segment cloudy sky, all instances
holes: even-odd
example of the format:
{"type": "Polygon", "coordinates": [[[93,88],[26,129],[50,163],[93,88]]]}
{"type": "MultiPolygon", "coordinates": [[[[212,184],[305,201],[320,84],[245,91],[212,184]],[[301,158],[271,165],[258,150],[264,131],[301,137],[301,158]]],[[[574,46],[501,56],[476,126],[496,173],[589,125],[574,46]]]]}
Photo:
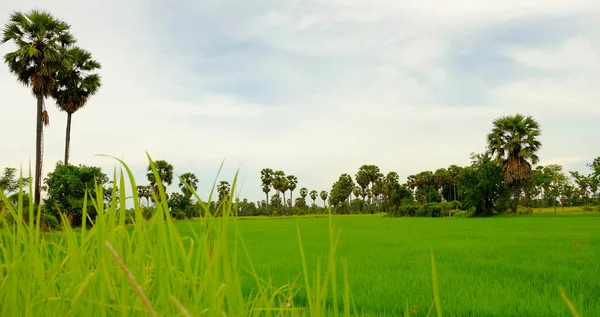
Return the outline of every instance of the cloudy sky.
{"type": "MultiPolygon", "coordinates": [[[[116,161],[95,154],[109,154],[125,159],[141,182],[145,182],[146,154],[172,162],[176,173],[195,172],[200,178],[200,195],[205,198],[222,162],[226,160],[219,179],[230,180],[239,168],[241,195],[255,201],[261,198],[259,172],[265,166],[298,176],[300,187],[327,191],[342,172],[353,175],[362,164],[377,164],[384,172],[397,171],[403,181],[407,175],[454,164],[467,165],[470,153],[485,150],[485,138],[495,117],[518,113],[535,116],[542,128],[541,164],[560,163],[568,170],[585,170],[585,164],[600,154],[598,142],[600,115],[600,2],[596,0],[510,0],[506,1],[448,0],[408,1],[323,0],[115,1],[39,1],[5,0],[0,3],[0,21],[6,21],[13,10],[47,9],[70,24],[80,46],[90,50],[102,64],[103,87],[73,119],[71,163],[101,166],[111,176],[116,161]]],[[[0,166],[26,167],[35,162],[35,101],[28,89],[20,85],[3,62],[0,66],[0,126],[4,135],[0,144],[0,166]]],[[[45,133],[44,173],[50,171],[63,156],[66,117],[49,99],[50,124],[45,133]]],[[[2,56],[14,48],[8,44],[0,46],[2,56]]]]}

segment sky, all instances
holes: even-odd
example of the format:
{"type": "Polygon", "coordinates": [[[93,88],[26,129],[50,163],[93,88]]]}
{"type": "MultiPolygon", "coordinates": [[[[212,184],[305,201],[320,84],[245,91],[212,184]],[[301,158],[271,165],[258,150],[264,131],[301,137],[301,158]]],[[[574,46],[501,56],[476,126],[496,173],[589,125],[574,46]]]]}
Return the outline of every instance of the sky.
{"type": "MultiPolygon", "coordinates": [[[[111,177],[119,162],[97,154],[111,155],[123,159],[133,171],[137,184],[146,184],[147,152],[154,160],[163,159],[173,164],[176,175],[191,172],[199,176],[199,196],[205,200],[216,178],[231,181],[239,170],[238,195],[254,201],[264,198],[260,188],[260,170],[267,167],[298,176],[298,187],[327,191],[342,172],[354,175],[362,164],[378,164],[382,172],[397,171],[402,181],[411,174],[453,165],[469,165],[470,153],[486,151],[486,137],[495,118],[520,113],[533,116],[541,126],[540,164],[562,164],[566,170],[586,171],[586,164],[600,155],[598,122],[600,115],[600,0],[509,0],[505,1],[447,0],[411,1],[320,0],[118,1],[58,1],[5,0],[0,3],[0,21],[4,24],[13,10],[45,9],[69,24],[79,46],[90,51],[101,64],[102,87],[73,118],[70,163],[100,166],[111,177]]],[[[0,144],[0,165],[27,169],[35,164],[35,100],[1,62],[0,67],[0,126],[4,135],[0,144]]],[[[56,163],[63,159],[66,117],[49,98],[46,102],[51,121],[44,133],[44,174],[52,171],[56,163]]],[[[10,44],[0,45],[1,56],[15,48],[10,44]]]]}

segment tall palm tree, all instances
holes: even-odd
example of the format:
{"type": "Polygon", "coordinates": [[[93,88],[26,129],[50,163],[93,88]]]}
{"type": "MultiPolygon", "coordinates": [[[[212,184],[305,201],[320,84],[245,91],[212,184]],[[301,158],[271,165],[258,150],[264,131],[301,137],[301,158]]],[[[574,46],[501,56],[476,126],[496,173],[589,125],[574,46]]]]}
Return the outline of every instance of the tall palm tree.
{"type": "Polygon", "coordinates": [[[261,175],[262,189],[266,196],[266,202],[268,206],[269,204],[269,193],[271,190],[271,185],[273,181],[274,173],[272,169],[268,168],[263,168],[265,169],[261,170],[261,175]]]}
{"type": "Polygon", "coordinates": [[[186,182],[195,192],[197,189],[198,178],[192,173],[185,173],[180,176],[180,178],[179,187],[186,198],[190,198],[193,194],[191,190],[186,186],[186,182]]]}
{"type": "Polygon", "coordinates": [[[311,190],[309,195],[310,195],[311,198],[313,202],[313,206],[316,202],[316,200],[318,196],[318,192],[315,190],[311,190]]]}
{"type": "Polygon", "coordinates": [[[326,207],[326,201],[328,197],[328,192],[324,190],[320,192],[320,196],[323,201],[324,207],[325,209],[326,207]]]}
{"type": "Polygon", "coordinates": [[[59,108],[67,113],[67,121],[65,145],[65,153],[64,164],[68,164],[69,156],[72,114],[84,107],[90,97],[95,94],[101,85],[101,79],[99,75],[93,72],[101,68],[100,63],[92,59],[91,53],[79,47],[73,47],[63,51],[63,66],[58,73],[52,94],[59,108]]]}
{"type": "Polygon", "coordinates": [[[283,197],[281,202],[285,203],[285,193],[288,189],[288,184],[287,179],[284,172],[280,170],[278,170],[273,173],[273,188],[281,193],[283,197]]]}
{"type": "Polygon", "coordinates": [[[294,202],[293,201],[293,192],[296,188],[298,183],[298,180],[296,176],[292,175],[288,175],[287,178],[287,188],[290,192],[290,201],[294,202]]]}
{"type": "Polygon", "coordinates": [[[5,61],[8,65],[10,72],[16,75],[19,82],[30,88],[37,101],[36,134],[36,166],[34,190],[34,204],[40,204],[40,194],[43,157],[43,126],[49,124],[49,117],[44,105],[44,98],[49,97],[54,89],[55,75],[61,66],[63,57],[59,52],[64,48],[75,43],[74,37],[69,33],[70,25],[57,19],[48,12],[37,10],[32,10],[27,13],[13,12],[4,28],[1,44],[11,41],[18,47],[15,51],[7,53],[4,57],[5,61]]]}
{"type": "Polygon", "coordinates": [[[525,117],[519,113],[514,116],[506,116],[496,119],[493,123],[493,128],[487,137],[488,148],[491,154],[496,156],[496,159],[502,163],[504,179],[507,186],[511,189],[513,196],[513,202],[511,208],[512,213],[516,212],[523,185],[531,179],[532,171],[532,166],[538,163],[539,159],[537,153],[541,146],[541,142],[537,138],[540,134],[539,124],[530,116],[525,117]]]}

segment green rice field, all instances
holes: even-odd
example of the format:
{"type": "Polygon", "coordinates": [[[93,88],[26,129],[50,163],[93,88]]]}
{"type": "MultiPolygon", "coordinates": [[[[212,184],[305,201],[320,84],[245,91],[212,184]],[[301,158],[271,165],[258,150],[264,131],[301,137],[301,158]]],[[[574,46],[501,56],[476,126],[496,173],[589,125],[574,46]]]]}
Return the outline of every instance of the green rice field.
{"type": "MultiPolygon", "coordinates": [[[[433,302],[430,250],[434,252],[439,286],[440,298],[444,316],[571,316],[570,312],[559,292],[559,286],[563,288],[577,310],[586,316],[600,316],[600,216],[539,216],[471,219],[465,218],[391,218],[379,216],[333,216],[334,227],[341,229],[337,251],[337,258],[346,260],[352,300],[357,310],[367,316],[401,316],[408,309],[413,316],[426,316],[433,302]]],[[[296,282],[302,284],[302,270],[297,231],[299,227],[309,270],[313,272],[317,259],[326,260],[329,248],[328,220],[320,218],[238,220],[238,227],[255,268],[260,276],[271,278],[275,286],[296,282]]],[[[193,221],[175,223],[184,236],[193,221]]],[[[305,295],[301,292],[296,297],[297,305],[301,305],[305,295]]],[[[243,282],[251,288],[252,282],[243,282]]]]}

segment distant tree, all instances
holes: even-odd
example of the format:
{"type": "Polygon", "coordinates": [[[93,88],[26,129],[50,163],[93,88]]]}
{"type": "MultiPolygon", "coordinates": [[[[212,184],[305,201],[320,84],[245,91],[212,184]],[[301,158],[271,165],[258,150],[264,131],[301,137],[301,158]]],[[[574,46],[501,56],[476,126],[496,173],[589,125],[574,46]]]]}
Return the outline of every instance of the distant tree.
{"type": "Polygon", "coordinates": [[[221,181],[217,187],[217,190],[219,197],[218,196],[219,202],[222,202],[229,198],[230,190],[230,186],[229,182],[225,181],[221,181]]]}
{"type": "Polygon", "coordinates": [[[518,114],[514,116],[501,117],[493,121],[493,128],[487,137],[488,148],[491,154],[496,156],[496,159],[502,162],[504,180],[506,184],[511,190],[513,197],[513,202],[511,208],[512,213],[516,212],[523,185],[531,179],[531,175],[532,165],[536,165],[539,160],[537,153],[541,146],[541,142],[537,139],[540,134],[539,124],[531,117],[518,114]]]}
{"type": "Polygon", "coordinates": [[[324,208],[326,208],[326,203],[328,196],[328,192],[324,190],[320,192],[320,197],[323,201],[324,208]]]}
{"type": "Polygon", "coordinates": [[[273,176],[272,185],[275,190],[280,194],[280,199],[282,195],[283,196],[282,200],[285,200],[285,193],[287,190],[287,179],[284,172],[280,170],[276,170],[278,171],[274,171],[273,176]]]}
{"type": "MultiPolygon", "coordinates": [[[[17,177],[17,169],[8,167],[4,169],[4,173],[0,175],[0,188],[6,197],[10,200],[13,205],[16,205],[18,201],[20,182],[21,180],[23,191],[23,201],[24,207],[28,207],[28,197],[27,188],[30,182],[30,178],[17,177]]],[[[0,212],[3,210],[4,206],[2,199],[0,199],[0,212]]]]}
{"type": "Polygon", "coordinates": [[[193,193],[188,187],[187,185],[193,189],[193,191],[197,191],[198,178],[192,173],[185,173],[180,176],[180,179],[179,186],[184,196],[188,199],[192,197],[193,193]]]}
{"type": "Polygon", "coordinates": [[[63,57],[60,53],[62,49],[75,43],[75,39],[70,32],[70,25],[56,18],[47,11],[32,10],[27,13],[17,12],[12,13],[4,28],[1,44],[11,41],[16,44],[16,50],[8,53],[3,57],[10,71],[17,76],[19,82],[31,88],[31,92],[37,100],[35,180],[34,185],[34,204],[38,205],[40,201],[41,186],[42,180],[43,146],[42,142],[43,127],[49,123],[49,117],[44,105],[44,98],[49,97],[54,89],[55,77],[63,62],[63,57]]]}
{"type": "Polygon", "coordinates": [[[269,193],[271,189],[271,186],[273,182],[274,178],[274,173],[272,169],[268,168],[264,168],[261,172],[262,191],[265,193],[266,197],[266,202],[268,206],[269,202],[269,193]]]}
{"type": "Polygon", "coordinates": [[[293,199],[293,192],[297,186],[298,182],[298,180],[296,176],[292,175],[288,175],[287,178],[287,188],[290,192],[290,201],[289,205],[291,206],[291,202],[293,199]]]}
{"type": "Polygon", "coordinates": [[[310,195],[311,198],[313,202],[313,205],[316,204],[316,200],[318,196],[318,192],[315,190],[311,190],[309,195],[310,195]]]}
{"type": "Polygon", "coordinates": [[[146,206],[149,206],[149,200],[152,196],[151,195],[153,188],[152,190],[152,186],[146,185],[138,185],[137,187],[138,195],[140,199],[145,198],[146,200],[146,206]]]}
{"type": "MultiPolygon", "coordinates": [[[[160,180],[164,187],[165,193],[166,195],[166,187],[172,184],[173,176],[173,166],[165,160],[156,160],[154,163],[160,180]]],[[[159,193],[158,184],[154,173],[151,165],[149,164],[147,171],[147,177],[159,201],[161,199],[159,193]]]]}
{"type": "Polygon", "coordinates": [[[94,72],[101,68],[100,63],[92,58],[91,53],[79,47],[73,47],[62,51],[63,67],[58,71],[52,95],[60,109],[67,113],[67,126],[66,131],[64,163],[68,165],[70,147],[71,127],[72,115],[77,111],[85,106],[90,97],[96,93],[101,85],[101,79],[99,75],[94,72]]]}
{"type": "Polygon", "coordinates": [[[544,166],[543,172],[549,179],[548,186],[544,189],[545,195],[552,203],[555,213],[556,211],[557,200],[560,197],[562,189],[567,183],[567,179],[566,175],[562,171],[562,166],[555,164],[544,166]]]}

